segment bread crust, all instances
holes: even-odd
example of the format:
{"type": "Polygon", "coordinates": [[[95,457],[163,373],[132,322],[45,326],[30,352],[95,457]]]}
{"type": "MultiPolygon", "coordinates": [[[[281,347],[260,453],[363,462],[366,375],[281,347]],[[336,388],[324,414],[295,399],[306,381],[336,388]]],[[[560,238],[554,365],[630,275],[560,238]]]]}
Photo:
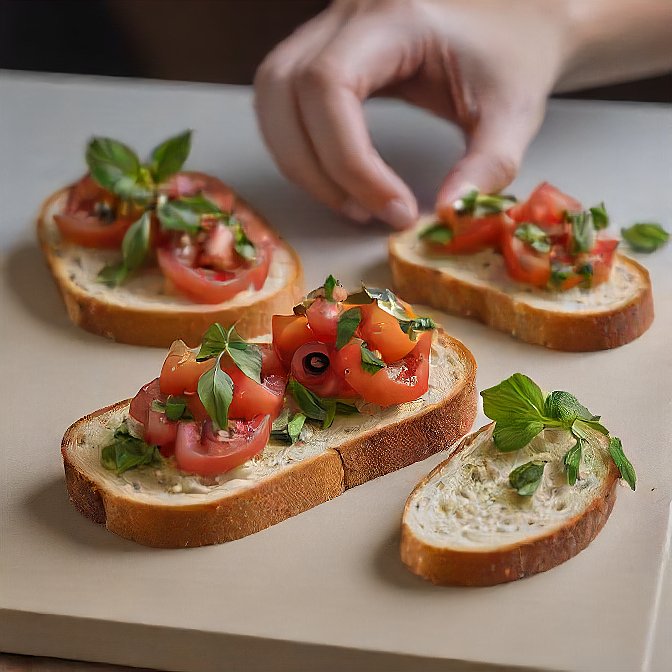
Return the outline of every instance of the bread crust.
{"type": "Polygon", "coordinates": [[[234,540],[259,531],[335,497],[345,490],[429,456],[470,429],[476,415],[475,362],[467,347],[442,333],[442,342],[456,350],[465,365],[465,374],[448,397],[423,409],[420,413],[383,429],[362,434],[343,445],[335,446],[316,456],[287,467],[249,487],[225,494],[221,498],[186,506],[173,506],[147,503],[129,496],[121,496],[78,467],[70,454],[86,426],[105,413],[123,408],[130,400],[123,401],[90,414],[74,423],[63,436],[61,449],[69,498],[80,513],[118,535],[149,546],[170,548],[200,546],[234,540]]]}
{"type": "Polygon", "coordinates": [[[473,318],[528,343],[542,345],[551,349],[576,352],[592,351],[615,348],[630,342],[644,333],[653,322],[654,314],[652,289],[648,271],[637,262],[622,255],[616,256],[643,279],[642,287],[631,300],[611,310],[579,313],[556,312],[523,303],[492,286],[477,286],[450,276],[439,269],[415,263],[397,253],[396,244],[399,236],[391,236],[389,243],[389,258],[395,289],[403,299],[412,303],[423,303],[447,312],[473,318]]]}
{"type": "MultiPolygon", "coordinates": [[[[270,333],[272,314],[287,312],[303,297],[303,271],[301,262],[296,252],[282,240],[279,244],[286,249],[293,261],[293,272],[282,287],[272,294],[252,304],[234,306],[201,304],[199,311],[170,309],[158,310],[109,302],[88,292],[70,279],[49,241],[47,233],[47,215],[55,202],[66,194],[70,186],[51,194],[42,204],[36,223],[38,239],[49,268],[65,304],[68,315],[73,323],[88,331],[118,342],[144,346],[167,347],[179,337],[192,347],[197,345],[206,329],[214,322],[229,324],[236,323],[238,331],[247,339],[270,333]]],[[[271,230],[269,223],[243,199],[236,195],[236,204],[249,212],[271,230]]],[[[201,173],[189,172],[190,175],[208,177],[201,173]]]]}
{"type": "Polygon", "coordinates": [[[477,551],[468,551],[441,547],[430,544],[416,536],[406,521],[415,493],[422,488],[451,460],[471,444],[480,433],[489,429],[492,425],[486,425],[473,434],[466,436],[448,458],[434,469],[414,488],[405,505],[401,533],[400,551],[402,561],[415,574],[437,585],[452,586],[488,586],[513,581],[548,570],[570,559],[587,547],[604,526],[613,508],[619,474],[617,467],[611,462],[600,491],[585,510],[567,521],[560,527],[547,533],[514,544],[477,551]]]}

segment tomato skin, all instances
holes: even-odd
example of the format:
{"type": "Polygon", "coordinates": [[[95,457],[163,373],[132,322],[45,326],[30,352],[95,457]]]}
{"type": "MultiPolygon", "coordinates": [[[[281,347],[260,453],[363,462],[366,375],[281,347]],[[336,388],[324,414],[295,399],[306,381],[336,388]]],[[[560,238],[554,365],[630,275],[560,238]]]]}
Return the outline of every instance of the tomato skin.
{"type": "Polygon", "coordinates": [[[566,212],[581,212],[582,204],[572,197],[560,191],[548,182],[543,182],[535,188],[526,201],[515,205],[508,210],[508,215],[517,223],[532,222],[544,229],[554,231],[556,225],[564,223],[566,212]]]}
{"type": "Polygon", "coordinates": [[[539,287],[547,287],[551,277],[551,261],[550,254],[542,254],[537,252],[524,242],[515,237],[516,224],[505,227],[502,237],[501,247],[508,274],[516,281],[539,287]]]}
{"type": "Polygon", "coordinates": [[[126,232],[134,220],[129,218],[119,218],[110,223],[103,222],[100,218],[79,213],[73,214],[55,214],[54,219],[62,237],[69,242],[88,248],[99,248],[114,249],[119,248],[126,232]]]}
{"type": "Polygon", "coordinates": [[[202,428],[195,422],[179,422],[175,446],[175,456],[178,468],[184,471],[204,476],[213,476],[225,473],[244,463],[261,452],[268,442],[272,425],[270,416],[257,415],[254,419],[246,422],[232,423],[231,436],[222,438],[214,432],[210,422],[205,422],[202,428]]]}
{"type": "Polygon", "coordinates": [[[288,370],[291,365],[292,357],[298,348],[305,343],[316,340],[315,335],[310,328],[306,317],[302,315],[274,315],[272,318],[272,339],[273,347],[280,360],[288,370]]]}
{"type": "Polygon", "coordinates": [[[336,360],[336,350],[333,346],[315,341],[303,345],[296,350],[293,357],[291,367],[291,375],[300,383],[320,397],[329,398],[349,398],[358,396],[351,386],[345,382],[342,371],[335,366],[336,360]],[[322,361],[327,360],[328,364],[322,373],[315,373],[305,366],[306,360],[315,354],[322,357],[322,361]]]}
{"type": "Polygon", "coordinates": [[[268,246],[257,246],[257,258],[251,267],[242,266],[234,271],[230,272],[230,277],[218,280],[217,273],[209,272],[201,268],[193,268],[182,261],[175,246],[163,246],[157,249],[157,260],[163,273],[177,291],[196,303],[217,304],[229,300],[241,292],[251,287],[258,291],[263,287],[267,277],[272,255],[272,249],[268,246]]]}
{"type": "Polygon", "coordinates": [[[507,217],[504,213],[493,214],[477,218],[467,215],[457,215],[451,205],[449,209],[444,208],[439,213],[453,233],[453,239],[446,243],[438,243],[428,242],[429,247],[443,254],[473,254],[488,248],[498,247],[501,232],[507,217]]]}
{"type": "Polygon", "coordinates": [[[194,394],[197,390],[198,381],[201,375],[214,366],[215,360],[211,359],[201,362],[196,362],[196,354],[182,340],[176,340],[172,345],[162,367],[160,378],[160,390],[162,394],[169,395],[194,394]]]}
{"type": "Polygon", "coordinates": [[[387,362],[396,362],[404,357],[415,348],[417,342],[412,341],[408,335],[402,331],[397,319],[380,308],[375,302],[371,304],[360,306],[362,318],[359,327],[359,334],[366,343],[369,349],[379,351],[383,360],[387,362]]]}
{"type": "Polygon", "coordinates": [[[416,400],[427,392],[429,380],[429,362],[432,338],[432,334],[428,332],[419,336],[416,346],[406,357],[373,374],[364,371],[361,365],[361,352],[359,343],[354,341],[343,348],[336,355],[336,366],[343,372],[345,380],[368,402],[377,404],[384,407],[416,400]]]}
{"type": "Polygon", "coordinates": [[[316,339],[324,343],[335,343],[337,338],[337,330],[338,320],[342,312],[346,309],[342,303],[332,302],[320,297],[315,299],[308,309],[306,314],[309,326],[316,339]]]}
{"type": "Polygon", "coordinates": [[[178,422],[169,420],[164,412],[152,410],[150,407],[147,423],[144,428],[143,438],[146,443],[160,447],[167,446],[173,446],[176,438],[178,422]]]}
{"type": "Polygon", "coordinates": [[[135,421],[142,424],[143,428],[147,424],[152,401],[156,400],[165,401],[165,397],[160,390],[159,379],[156,378],[143,386],[133,398],[130,403],[129,414],[135,421]]]}

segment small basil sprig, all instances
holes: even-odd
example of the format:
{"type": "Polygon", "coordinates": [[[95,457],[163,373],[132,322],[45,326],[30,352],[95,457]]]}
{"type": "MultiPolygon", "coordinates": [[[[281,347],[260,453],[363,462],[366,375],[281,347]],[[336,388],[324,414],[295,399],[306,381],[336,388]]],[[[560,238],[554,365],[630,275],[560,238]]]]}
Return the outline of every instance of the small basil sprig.
{"type": "Polygon", "coordinates": [[[299,437],[307,418],[305,414],[301,412],[290,415],[289,411],[285,409],[285,412],[273,423],[273,427],[271,433],[271,437],[282,442],[292,445],[297,441],[299,437]]]}
{"type": "Polygon", "coordinates": [[[213,323],[204,334],[200,348],[196,358],[200,362],[216,357],[219,359],[223,353],[227,353],[234,363],[241,371],[246,376],[257,383],[261,384],[262,355],[259,347],[243,340],[236,330],[234,325],[227,328],[218,323],[213,323]]]}
{"type": "Polygon", "coordinates": [[[364,371],[372,375],[376,373],[387,365],[385,363],[380,357],[370,350],[363,341],[360,346],[361,352],[361,364],[364,371]]]}
{"type": "Polygon", "coordinates": [[[514,233],[515,237],[522,241],[531,247],[536,251],[544,254],[550,252],[551,248],[551,242],[549,237],[544,230],[533,223],[524,223],[517,227],[514,233]]]}
{"type": "Polygon", "coordinates": [[[427,227],[420,232],[419,237],[423,241],[434,244],[443,245],[450,243],[454,236],[453,232],[447,225],[442,222],[436,222],[427,227]]]}
{"type": "Polygon", "coordinates": [[[154,411],[165,413],[168,420],[175,421],[182,419],[186,420],[194,418],[188,409],[186,401],[183,397],[177,396],[169,395],[164,403],[158,400],[152,401],[151,408],[154,411]]]}
{"type": "Polygon", "coordinates": [[[669,240],[670,235],[659,223],[636,223],[630,227],[621,229],[621,233],[623,238],[633,250],[640,252],[650,253],[655,251],[669,240]]]}
{"type": "Polygon", "coordinates": [[[197,392],[200,400],[212,421],[215,429],[226,429],[228,425],[228,411],[233,398],[234,385],[230,376],[221,369],[221,353],[217,358],[215,365],[200,376],[197,386],[197,392]]]}
{"type": "Polygon", "coordinates": [[[546,463],[543,461],[534,460],[526,463],[512,470],[509,476],[510,485],[522,496],[531,496],[538,488],[542,480],[544,468],[546,463]]]}
{"type": "MultiPolygon", "coordinates": [[[[493,440],[498,450],[505,452],[518,450],[526,446],[545,428],[555,428],[570,431],[575,439],[575,443],[565,456],[564,461],[568,482],[573,485],[578,477],[583,444],[590,439],[590,431],[596,431],[609,437],[609,431],[599,422],[600,417],[594,415],[571,394],[564,391],[555,391],[545,395],[533,380],[522,374],[516,373],[494,387],[482,391],[484,414],[495,422],[493,440]]],[[[619,439],[612,452],[610,441],[610,451],[622,477],[634,491],[636,482],[634,469],[623,453],[619,439]],[[614,452],[618,455],[618,459],[613,457],[614,452]]]]}
{"type": "Polygon", "coordinates": [[[455,201],[452,206],[458,215],[467,215],[478,217],[501,213],[507,210],[511,207],[516,204],[517,200],[515,196],[502,194],[485,194],[481,193],[477,190],[473,190],[455,201]]]}
{"type": "Polygon", "coordinates": [[[217,206],[201,194],[193,196],[170,200],[166,198],[160,199],[156,211],[163,230],[173,230],[184,231],[192,235],[197,234],[201,229],[202,216],[207,215],[217,219],[223,219],[228,216],[220,210],[217,206]]]}
{"type": "Polygon", "coordinates": [[[357,408],[353,405],[336,399],[324,398],[319,397],[296,380],[293,379],[288,382],[287,391],[293,398],[303,413],[308,418],[321,421],[323,430],[329,428],[333,422],[336,413],[351,414],[358,413],[357,408]]]}
{"type": "Polygon", "coordinates": [[[157,465],[161,463],[162,459],[158,448],[130,435],[126,426],[122,425],[114,434],[113,441],[102,449],[100,459],[103,467],[119,475],[133,468],[145,465],[157,465]]]}
{"type": "Polygon", "coordinates": [[[337,330],[336,349],[339,350],[349,343],[361,321],[361,309],[358,307],[354,307],[343,312],[339,317],[337,324],[337,330]]]}

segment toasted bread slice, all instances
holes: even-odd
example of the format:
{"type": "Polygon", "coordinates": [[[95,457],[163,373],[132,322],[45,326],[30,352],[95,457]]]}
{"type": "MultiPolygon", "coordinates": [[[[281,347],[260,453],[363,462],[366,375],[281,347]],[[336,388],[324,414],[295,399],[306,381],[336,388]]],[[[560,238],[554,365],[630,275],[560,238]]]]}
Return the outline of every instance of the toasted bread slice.
{"type": "Polygon", "coordinates": [[[492,439],[493,423],[462,439],[450,456],[418,484],[407,500],[402,520],[401,558],[412,572],[436,584],[444,585],[483,586],[512,581],[550,569],[579,553],[596,537],[610,515],[615,499],[615,488],[620,473],[609,455],[606,437],[596,434],[594,440],[585,444],[580,478],[574,486],[567,485],[562,458],[574,441],[568,431],[546,429],[521,451],[504,453],[497,450],[492,439]],[[531,496],[521,497],[509,484],[508,475],[514,468],[533,459],[548,461],[538,490],[531,496]]]}
{"type": "MultiPolygon", "coordinates": [[[[62,239],[53,217],[65,207],[68,195],[67,187],[51,195],[42,205],[37,222],[37,231],[42,250],[65,303],[69,317],[76,324],[89,331],[123,343],[167,347],[178,337],[191,346],[196,345],[207,328],[214,322],[236,325],[240,334],[249,338],[270,333],[272,314],[289,312],[303,295],[303,275],[301,263],[295,251],[283,241],[275,249],[265,284],[260,291],[245,290],[229,301],[218,304],[198,304],[178,294],[167,292],[165,279],[157,266],[143,269],[120,287],[110,289],[95,280],[103,265],[119,261],[119,253],[115,250],[91,249],[68,243],[62,239]]],[[[235,210],[268,226],[264,219],[244,201],[236,197],[235,210]]]]}
{"type": "Polygon", "coordinates": [[[341,494],[346,489],[421,460],[452,443],[470,429],[476,415],[475,360],[463,344],[440,331],[432,348],[429,390],[420,400],[384,409],[370,405],[362,406],[360,415],[338,416],[327,431],[306,425],[298,442],[291,446],[271,441],[259,456],[232,471],[211,480],[185,475],[173,466],[136,468],[119,476],[101,467],[100,452],[127,416],[130,400],[118,403],[80,419],[68,429],[61,444],[69,498],[81,513],[119,535],[150,546],[163,547],[201,546],[237,539],[261,530],[341,494]]]}
{"type": "Polygon", "coordinates": [[[492,250],[470,255],[437,256],[428,254],[417,233],[429,222],[425,222],[416,228],[393,236],[389,240],[389,255],[395,290],[407,301],[426,304],[453,314],[474,317],[488,325],[526,342],[564,351],[590,351],[614,348],[630,342],[646,331],[652,323],[654,314],[651,283],[647,270],[636,262],[620,254],[616,255],[610,280],[590,290],[574,289],[562,292],[552,292],[516,282],[506,274],[503,257],[492,250]]]}

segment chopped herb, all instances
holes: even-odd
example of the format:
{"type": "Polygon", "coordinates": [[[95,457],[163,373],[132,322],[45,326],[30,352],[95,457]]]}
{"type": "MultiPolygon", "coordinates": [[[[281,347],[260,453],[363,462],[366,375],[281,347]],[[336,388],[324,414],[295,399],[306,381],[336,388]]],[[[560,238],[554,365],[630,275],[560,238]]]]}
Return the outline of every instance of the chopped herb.
{"type": "Polygon", "coordinates": [[[291,379],[287,387],[287,391],[294,399],[301,410],[307,417],[315,420],[322,421],[322,426],[324,430],[332,424],[336,412],[344,414],[349,414],[358,413],[357,408],[353,405],[338,400],[321,398],[294,379],[291,379]]]}
{"type": "Polygon", "coordinates": [[[621,229],[621,233],[623,238],[633,250],[640,252],[650,253],[655,251],[667,242],[670,234],[658,223],[637,223],[630,227],[621,229]]]}
{"type": "Polygon", "coordinates": [[[591,289],[593,282],[593,278],[594,272],[592,263],[586,262],[580,266],[576,269],[576,273],[582,277],[583,279],[580,286],[584,289],[591,289]]]}
{"type": "Polygon", "coordinates": [[[576,254],[584,252],[588,252],[593,248],[595,240],[594,229],[591,213],[586,211],[575,213],[566,212],[565,219],[571,224],[572,230],[572,252],[576,254]]]}
{"type": "Polygon", "coordinates": [[[580,465],[582,457],[582,449],[584,440],[577,437],[576,442],[567,452],[564,457],[563,460],[567,476],[567,481],[569,485],[574,485],[578,478],[580,465]]]}
{"type": "Polygon", "coordinates": [[[476,217],[481,217],[492,214],[497,214],[506,211],[517,202],[516,196],[499,194],[482,194],[477,190],[473,190],[454,202],[453,207],[458,215],[470,215],[476,217]]]}
{"type": "Polygon", "coordinates": [[[361,321],[361,308],[355,307],[343,312],[339,317],[337,325],[337,330],[336,349],[339,350],[349,343],[361,321]]]}
{"type": "Polygon", "coordinates": [[[546,463],[543,461],[534,460],[526,463],[514,469],[509,475],[509,481],[511,486],[522,496],[531,496],[538,488],[542,480],[544,468],[546,463]]]}
{"type": "Polygon", "coordinates": [[[197,234],[202,229],[202,217],[206,215],[220,219],[228,217],[215,204],[199,194],[199,195],[170,200],[160,203],[157,209],[157,214],[163,229],[184,231],[191,235],[197,234]]]}
{"type": "Polygon", "coordinates": [[[531,247],[536,251],[540,253],[549,253],[551,249],[551,242],[549,237],[543,229],[532,223],[524,223],[517,227],[514,233],[515,237],[522,241],[531,247]]]}
{"type": "Polygon", "coordinates": [[[306,415],[300,412],[295,414],[290,418],[289,412],[286,412],[282,418],[273,423],[273,428],[271,432],[271,437],[291,445],[297,441],[306,421],[306,415]]]}
{"type": "Polygon", "coordinates": [[[101,450],[101,463],[104,468],[113,471],[119,475],[133,468],[145,465],[160,464],[162,459],[156,446],[149,445],[143,441],[129,434],[126,426],[122,425],[114,434],[113,441],[101,450]]]}
{"type": "Polygon", "coordinates": [[[601,230],[607,228],[610,222],[610,219],[606,210],[604,202],[603,202],[598,205],[594,206],[589,209],[592,219],[593,226],[595,230],[601,230]]]}
{"type": "Polygon", "coordinates": [[[566,280],[574,274],[574,268],[570,265],[555,260],[551,260],[551,266],[550,285],[554,287],[560,287],[563,283],[566,280]]]}
{"type": "Polygon", "coordinates": [[[621,476],[628,484],[633,491],[636,489],[636,473],[634,468],[624,453],[622,447],[622,443],[620,439],[616,437],[610,437],[609,446],[610,455],[618,468],[621,476]]]}
{"type": "Polygon", "coordinates": [[[420,332],[433,330],[436,326],[433,320],[428,317],[414,317],[410,315],[407,308],[390,289],[369,288],[363,285],[363,290],[367,296],[377,304],[379,308],[396,318],[399,323],[401,329],[414,341],[420,332]]]}
{"type": "Polygon", "coordinates": [[[448,244],[453,238],[453,232],[445,223],[437,222],[420,231],[419,238],[429,243],[438,244],[448,244]]]}
{"type": "Polygon", "coordinates": [[[323,286],[324,292],[324,296],[326,300],[331,302],[335,302],[333,295],[334,290],[338,283],[336,279],[330,274],[326,279],[323,286]]]}
{"type": "Polygon", "coordinates": [[[386,366],[385,362],[378,356],[368,348],[363,341],[360,346],[361,350],[361,364],[364,371],[372,375],[376,373],[386,366]]]}

